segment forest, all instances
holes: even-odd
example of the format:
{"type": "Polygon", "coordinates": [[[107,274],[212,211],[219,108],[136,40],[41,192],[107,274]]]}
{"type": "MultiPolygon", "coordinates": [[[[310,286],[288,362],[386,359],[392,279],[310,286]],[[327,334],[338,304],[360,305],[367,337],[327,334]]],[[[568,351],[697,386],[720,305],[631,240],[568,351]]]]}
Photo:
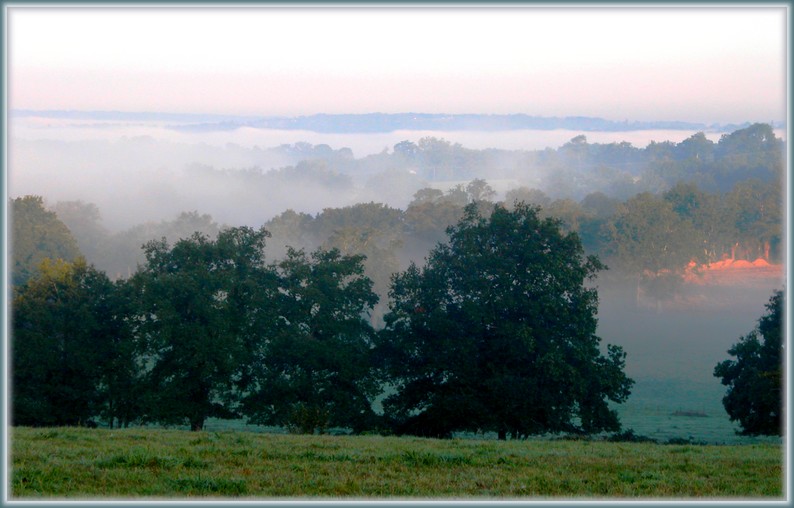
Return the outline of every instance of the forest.
{"type": "Polygon", "coordinates": [[[251,225],[229,226],[198,210],[112,232],[103,225],[101,210],[94,203],[76,200],[47,203],[44,196],[28,195],[10,199],[12,250],[12,412],[15,425],[128,425],[145,422],[188,425],[198,431],[208,417],[239,418],[313,434],[337,426],[356,432],[401,433],[445,437],[456,431],[491,431],[516,438],[546,432],[590,433],[621,428],[610,402],[619,403],[629,397],[632,381],[622,372],[626,353],[595,336],[596,274],[631,281],[638,297],[660,303],[675,298],[686,279],[703,267],[727,260],[781,264],[785,258],[783,231],[784,143],[763,123],[723,135],[715,144],[701,132],[679,143],[652,143],[642,150],[627,143],[591,144],[581,135],[555,150],[531,151],[473,150],[435,138],[396,144],[393,150],[355,160],[349,150],[301,144],[274,149],[296,163],[278,168],[219,169],[194,163],[187,170],[194,180],[233,186],[264,197],[289,185],[374,198],[368,201],[309,213],[288,209],[251,225]],[[519,183],[499,192],[491,185],[506,180],[519,183]],[[408,194],[404,208],[388,205],[408,194]]]}

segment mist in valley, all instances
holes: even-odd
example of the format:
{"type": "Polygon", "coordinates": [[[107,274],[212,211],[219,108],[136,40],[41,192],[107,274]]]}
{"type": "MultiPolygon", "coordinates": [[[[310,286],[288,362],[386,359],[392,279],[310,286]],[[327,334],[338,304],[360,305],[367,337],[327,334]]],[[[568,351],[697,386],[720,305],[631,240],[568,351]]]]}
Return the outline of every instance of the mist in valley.
{"type": "MultiPolygon", "coordinates": [[[[581,183],[578,189],[570,189],[571,181],[585,175],[548,170],[525,155],[556,150],[583,135],[590,144],[629,145],[638,150],[652,143],[679,143],[695,132],[678,130],[587,132],[563,130],[457,131],[402,131],[368,134],[334,134],[305,131],[279,131],[240,127],[230,131],[180,132],[161,122],[93,122],[43,118],[10,118],[8,196],[42,195],[49,204],[77,200],[98,205],[103,226],[114,233],[143,222],[169,219],[186,210],[209,214],[221,224],[259,226],[286,209],[315,214],[326,208],[373,201],[404,209],[415,191],[427,186],[446,190],[475,178],[485,178],[502,199],[508,189],[524,186],[542,190],[552,197],[584,197],[584,193],[602,190],[622,198],[650,188],[633,186],[636,175],[631,161],[613,161],[597,170],[603,189],[581,183]],[[475,174],[452,177],[436,173],[422,175],[408,165],[397,167],[387,159],[401,142],[418,143],[425,139],[437,140],[454,147],[482,153],[475,174]],[[338,177],[332,182],[320,182],[317,178],[277,177],[302,162],[318,172],[338,177]]],[[[724,132],[709,132],[705,137],[716,142],[724,132]]],[[[775,134],[782,137],[786,131],[776,128],[775,134]]]]}
{"type": "MultiPolygon", "coordinates": [[[[300,131],[287,133],[242,129],[229,133],[183,134],[157,126],[105,126],[67,125],[34,127],[30,123],[13,127],[8,166],[9,198],[38,194],[67,223],[93,217],[84,227],[82,252],[112,277],[127,277],[143,260],[141,244],[164,235],[172,242],[197,230],[212,236],[225,226],[261,227],[290,210],[296,221],[318,216],[323,210],[370,202],[405,211],[420,189],[433,188],[447,193],[477,177],[486,180],[494,191],[493,201],[504,200],[509,191],[522,187],[540,190],[550,198],[580,200],[589,191],[604,192],[616,202],[642,192],[662,192],[665,184],[646,177],[632,161],[606,163],[568,177],[536,163],[544,154],[582,143],[581,133],[563,132],[440,133],[410,132],[364,135],[324,135],[300,131]],[[430,172],[403,162],[395,164],[399,150],[419,146],[430,135],[444,151],[453,148],[482,162],[476,173],[459,175],[443,161],[430,172]],[[102,252],[103,243],[113,246],[114,252],[102,252]],[[86,230],[96,234],[92,243],[86,230]]],[[[632,283],[607,271],[599,280],[599,334],[603,342],[622,346],[627,353],[626,374],[638,381],[633,392],[668,412],[674,409],[705,409],[725,425],[728,417],[719,412],[722,387],[712,373],[715,365],[726,358],[729,347],[754,328],[772,291],[782,288],[783,278],[768,278],[737,286],[706,286],[696,289],[697,298],[683,305],[639,306],[632,283]]],[[[694,132],[586,133],[585,143],[623,144],[623,148],[643,148],[651,142],[681,143],[694,132]]],[[[411,260],[420,263],[436,239],[378,246],[395,252],[386,267],[403,270],[411,260]]],[[[328,239],[291,237],[289,232],[275,231],[267,254],[272,260],[284,254],[287,245],[311,249],[331,245],[328,239]]],[[[381,276],[379,316],[386,310],[386,278],[381,276]]],[[[715,143],[722,134],[712,132],[707,137],[715,143]]]]}

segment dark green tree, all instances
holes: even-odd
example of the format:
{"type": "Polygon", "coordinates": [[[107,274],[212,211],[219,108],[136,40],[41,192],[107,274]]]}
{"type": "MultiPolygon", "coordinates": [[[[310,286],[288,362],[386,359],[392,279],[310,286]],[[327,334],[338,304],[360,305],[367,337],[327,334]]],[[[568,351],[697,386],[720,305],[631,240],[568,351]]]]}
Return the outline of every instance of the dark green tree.
{"type": "Polygon", "coordinates": [[[104,308],[112,298],[113,286],[104,274],[87,265],[80,257],[74,262],[43,260],[35,276],[16,289],[11,308],[12,325],[11,344],[12,381],[11,386],[12,418],[13,425],[70,425],[87,424],[99,411],[102,400],[101,383],[114,338],[116,321],[109,319],[104,308]]]}
{"type": "Polygon", "coordinates": [[[144,352],[136,336],[137,323],[133,318],[135,314],[135,304],[133,287],[128,281],[123,279],[115,282],[111,291],[97,303],[95,313],[99,322],[103,323],[106,330],[102,339],[100,367],[100,416],[107,424],[109,428],[126,427],[142,418],[143,411],[142,393],[145,389],[143,373],[145,373],[144,352]]]}
{"type": "Polygon", "coordinates": [[[378,302],[370,280],[364,276],[363,256],[343,256],[337,249],[316,251],[309,257],[302,251],[290,250],[286,258],[278,264],[280,283],[278,298],[279,312],[269,341],[263,342],[253,363],[253,382],[244,401],[244,411],[251,422],[284,426],[301,433],[325,432],[329,427],[345,427],[360,431],[372,426],[375,417],[371,404],[381,387],[376,381],[371,359],[374,332],[365,314],[378,302]]]}
{"type": "Polygon", "coordinates": [[[725,360],[715,367],[714,376],[720,378],[723,385],[729,388],[723,400],[723,404],[731,420],[738,421],[742,429],[739,434],[748,435],[782,435],[784,430],[783,421],[783,401],[782,396],[784,341],[783,328],[784,296],[783,291],[777,290],[766,305],[767,313],[759,319],[758,326],[727,351],[736,360],[725,360]]]}
{"type": "Polygon", "coordinates": [[[594,256],[585,257],[577,234],[563,234],[559,220],[538,218],[538,209],[519,203],[512,212],[497,204],[487,220],[472,203],[459,223],[449,229],[449,243],[435,246],[422,269],[413,264],[393,279],[387,326],[381,336],[379,359],[396,392],[385,400],[384,407],[398,432],[445,437],[456,431],[495,431],[504,439],[509,431],[515,437],[551,432],[594,432],[619,429],[618,416],[606,401],[625,402],[632,382],[623,373],[625,355],[620,347],[608,345],[606,357],[602,354],[596,333],[597,290],[586,286],[604,266],[594,256]]]}
{"type": "Polygon", "coordinates": [[[144,247],[147,263],[131,279],[139,305],[136,317],[137,332],[145,345],[146,362],[150,367],[146,374],[150,397],[147,406],[147,419],[170,424],[188,423],[192,431],[202,429],[206,419],[212,416],[226,418],[234,416],[238,392],[249,378],[248,366],[251,353],[262,341],[272,317],[268,312],[276,295],[275,277],[265,264],[263,250],[268,231],[241,227],[223,230],[214,241],[199,233],[178,241],[171,248],[165,240],[148,242],[144,247]]]}

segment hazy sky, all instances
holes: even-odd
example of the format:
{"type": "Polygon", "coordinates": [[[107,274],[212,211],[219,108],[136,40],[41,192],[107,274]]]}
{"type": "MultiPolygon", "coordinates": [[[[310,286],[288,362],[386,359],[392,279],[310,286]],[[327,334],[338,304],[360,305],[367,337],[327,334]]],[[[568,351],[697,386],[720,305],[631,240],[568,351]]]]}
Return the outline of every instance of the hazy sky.
{"type": "Polygon", "coordinates": [[[297,115],[319,113],[410,112],[455,113],[520,113],[549,116],[596,116],[617,120],[677,120],[710,122],[777,121],[786,119],[786,6],[669,7],[541,7],[532,5],[500,7],[289,7],[246,6],[240,7],[37,7],[7,5],[9,105],[12,109],[68,109],[183,112],[264,115],[297,115]]]}

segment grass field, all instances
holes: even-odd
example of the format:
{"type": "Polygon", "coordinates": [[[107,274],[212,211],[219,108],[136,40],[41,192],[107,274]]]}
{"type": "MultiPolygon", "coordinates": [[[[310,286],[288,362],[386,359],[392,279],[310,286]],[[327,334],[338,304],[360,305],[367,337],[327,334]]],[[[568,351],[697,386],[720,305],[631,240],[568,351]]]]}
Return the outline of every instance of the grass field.
{"type": "Polygon", "coordinates": [[[441,440],[371,436],[302,436],[232,431],[195,433],[171,429],[146,429],[12,428],[11,433],[11,498],[181,499],[186,497],[279,499],[306,498],[390,498],[500,498],[505,499],[560,498],[781,498],[783,494],[782,446],[768,443],[736,446],[673,445],[551,440],[506,441],[465,439],[441,440]]]}

